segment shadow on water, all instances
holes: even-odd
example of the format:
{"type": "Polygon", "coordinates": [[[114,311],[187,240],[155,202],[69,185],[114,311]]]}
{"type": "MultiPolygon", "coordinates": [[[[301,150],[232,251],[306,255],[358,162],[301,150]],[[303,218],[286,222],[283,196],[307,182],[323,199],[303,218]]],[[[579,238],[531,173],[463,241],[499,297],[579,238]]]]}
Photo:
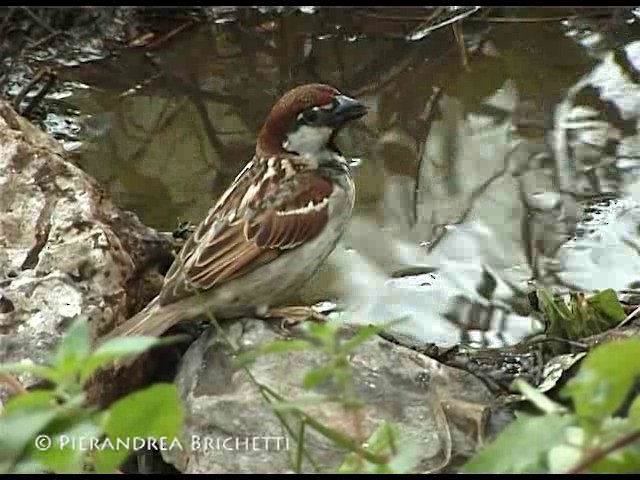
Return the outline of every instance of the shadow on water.
{"type": "Polygon", "coordinates": [[[79,131],[60,136],[81,166],[105,185],[120,206],[135,211],[149,226],[173,231],[181,220],[197,223],[253,153],[255,135],[274,101],[289,87],[306,82],[324,81],[364,100],[371,108],[371,115],[344,131],[339,140],[344,152],[361,160],[355,171],[358,193],[356,213],[350,230],[329,261],[299,295],[308,304],[329,300],[346,309],[349,320],[368,323],[407,318],[398,328],[427,342],[481,341],[489,346],[515,342],[537,328],[526,298],[531,278],[547,286],[572,282],[585,288],[604,288],[561,275],[566,267],[557,255],[581,231],[585,198],[619,192],[623,183],[608,170],[601,178],[592,160],[584,171],[575,172],[576,156],[621,158],[616,148],[630,138],[623,156],[629,161],[635,154],[635,105],[615,123],[616,103],[603,101],[608,83],[602,88],[575,90],[580,81],[605,62],[611,49],[619,50],[637,38],[634,12],[603,9],[567,13],[559,9],[526,9],[527,19],[519,9],[461,10],[464,22],[454,22],[435,29],[430,9],[306,9],[280,12],[236,9],[208,22],[185,21],[170,37],[142,39],[114,57],[57,70],[60,79],[69,83],[71,93],[60,101],[78,111],[79,131]],[[579,118],[589,107],[611,115],[603,119],[579,118]],[[588,137],[595,125],[606,139],[588,137]],[[561,113],[581,125],[568,127],[561,113]]]}

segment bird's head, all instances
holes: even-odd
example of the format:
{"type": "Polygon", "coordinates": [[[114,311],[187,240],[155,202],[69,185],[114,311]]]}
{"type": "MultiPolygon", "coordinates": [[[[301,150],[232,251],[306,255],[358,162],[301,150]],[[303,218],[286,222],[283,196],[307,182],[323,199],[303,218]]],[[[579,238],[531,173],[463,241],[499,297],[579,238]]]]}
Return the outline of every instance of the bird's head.
{"type": "Polygon", "coordinates": [[[267,156],[290,152],[303,156],[321,158],[325,152],[337,150],[334,144],[334,135],[347,123],[363,116],[368,112],[365,105],[327,85],[321,84],[308,84],[294,88],[281,97],[273,107],[266,120],[259,135],[256,150],[259,155],[267,156]]]}

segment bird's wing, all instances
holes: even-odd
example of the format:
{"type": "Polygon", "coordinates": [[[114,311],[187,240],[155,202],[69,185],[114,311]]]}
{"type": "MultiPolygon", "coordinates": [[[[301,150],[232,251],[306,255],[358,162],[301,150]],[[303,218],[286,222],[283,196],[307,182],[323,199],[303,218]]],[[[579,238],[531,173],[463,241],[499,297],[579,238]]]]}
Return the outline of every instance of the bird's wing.
{"type": "Polygon", "coordinates": [[[285,251],[299,246],[312,239],[322,231],[328,220],[329,198],[333,190],[332,184],[313,170],[309,170],[289,159],[282,160],[254,158],[244,169],[198,227],[186,243],[167,275],[159,299],[161,304],[169,303],[198,291],[204,291],[231,279],[241,276],[264,264],[272,261],[285,251]]]}

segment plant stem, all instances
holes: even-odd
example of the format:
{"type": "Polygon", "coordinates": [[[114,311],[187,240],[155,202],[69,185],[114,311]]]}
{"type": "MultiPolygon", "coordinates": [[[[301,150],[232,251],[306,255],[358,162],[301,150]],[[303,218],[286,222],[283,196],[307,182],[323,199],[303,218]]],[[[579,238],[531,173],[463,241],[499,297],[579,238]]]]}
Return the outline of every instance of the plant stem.
{"type": "Polygon", "coordinates": [[[591,451],[577,464],[566,472],[568,474],[573,474],[582,473],[589,469],[593,465],[614,451],[621,449],[639,440],[640,440],[640,430],[636,430],[619,438],[608,446],[607,447],[595,449],[591,451]]]}
{"type": "MultiPolygon", "coordinates": [[[[315,430],[326,438],[332,441],[337,445],[342,447],[363,457],[369,462],[380,465],[388,463],[388,459],[384,456],[378,455],[370,452],[360,446],[355,440],[336,431],[324,425],[320,422],[298,409],[293,409],[292,413],[307,425],[315,430]]],[[[279,401],[285,400],[279,394],[266,385],[259,384],[261,389],[263,389],[279,401]]]]}
{"type": "Polygon", "coordinates": [[[296,458],[296,473],[302,473],[302,464],[304,448],[304,442],[305,422],[301,420],[300,424],[300,428],[298,436],[299,441],[298,446],[296,458]]]}
{"type": "MultiPolygon", "coordinates": [[[[286,421],[283,415],[274,409],[273,412],[279,420],[281,425],[291,436],[298,443],[298,455],[304,455],[311,464],[317,473],[320,469],[317,463],[305,448],[303,439],[298,438],[290,425],[286,421]]],[[[259,391],[264,400],[271,406],[271,402],[268,393],[272,395],[275,393],[259,382],[255,377],[249,368],[246,365],[242,367],[252,383],[259,391]]],[[[213,315],[208,315],[210,320],[215,327],[218,333],[233,351],[235,355],[239,354],[239,349],[229,337],[213,315]]]]}

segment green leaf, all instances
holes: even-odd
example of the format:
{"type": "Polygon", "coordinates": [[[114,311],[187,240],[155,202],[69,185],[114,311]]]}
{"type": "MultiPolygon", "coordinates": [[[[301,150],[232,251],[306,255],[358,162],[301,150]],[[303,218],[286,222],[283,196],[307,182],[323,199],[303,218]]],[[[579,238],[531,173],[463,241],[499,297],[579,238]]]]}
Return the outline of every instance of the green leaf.
{"type": "Polygon", "coordinates": [[[253,350],[245,352],[239,355],[235,362],[241,366],[252,362],[262,356],[292,352],[297,351],[305,351],[315,348],[310,342],[299,339],[295,340],[277,340],[261,346],[253,350]]]}
{"type": "Polygon", "coordinates": [[[331,441],[337,446],[352,452],[357,452],[360,454],[370,462],[381,465],[386,463],[385,459],[380,457],[361,447],[355,439],[348,435],[344,434],[340,431],[336,430],[325,425],[312,416],[306,415],[305,414],[304,419],[306,423],[306,428],[311,428],[323,436],[331,441]]]}
{"type": "Polygon", "coordinates": [[[551,448],[547,456],[549,468],[549,473],[563,473],[567,471],[579,462],[583,455],[582,449],[574,445],[562,444],[551,448]]]}
{"type": "Polygon", "coordinates": [[[514,389],[521,392],[526,398],[538,408],[545,413],[564,413],[568,410],[564,406],[555,402],[522,379],[516,379],[513,384],[514,389]]]}
{"type": "MultiPolygon", "coordinates": [[[[579,292],[569,293],[568,301],[562,296],[556,298],[544,289],[538,290],[538,296],[546,327],[545,331],[549,335],[570,339],[577,339],[600,333],[619,323],[625,318],[625,313],[613,290],[609,289],[598,293],[588,298],[584,293],[579,292]]],[[[555,349],[560,347],[550,347],[555,349]]]]}
{"type": "Polygon", "coordinates": [[[97,370],[112,361],[131,355],[140,354],[157,345],[165,343],[165,340],[157,337],[143,336],[138,336],[134,337],[121,337],[110,339],[95,350],[82,368],[81,379],[84,382],[97,370]]]}
{"type": "Polygon", "coordinates": [[[612,342],[595,347],[583,361],[576,376],[569,381],[563,390],[563,395],[571,397],[575,407],[576,413],[580,419],[588,424],[598,422],[614,413],[622,404],[626,398],[635,380],[640,374],[640,339],[631,338],[612,342]]]}
{"type": "Polygon", "coordinates": [[[618,323],[625,319],[626,315],[622,306],[619,301],[615,292],[613,289],[607,289],[593,296],[589,300],[589,302],[596,311],[608,318],[618,323]]]}
{"type": "Polygon", "coordinates": [[[308,396],[300,397],[290,401],[277,401],[271,402],[271,407],[275,410],[284,412],[293,410],[304,411],[306,407],[322,405],[324,403],[325,405],[327,401],[326,397],[320,395],[316,396],[308,396]]]}
{"type": "Polygon", "coordinates": [[[17,474],[42,474],[43,471],[45,471],[45,466],[40,463],[28,458],[22,460],[12,469],[12,473],[17,474]]]}
{"type": "Polygon", "coordinates": [[[519,417],[506,427],[493,442],[476,454],[463,468],[463,473],[528,473],[544,471],[545,454],[553,447],[560,444],[564,441],[564,430],[574,422],[574,417],[567,415],[549,414],[542,416],[535,416],[523,415],[519,417]]]}
{"type": "Polygon", "coordinates": [[[48,380],[53,383],[57,383],[59,376],[55,369],[48,366],[39,365],[29,360],[21,362],[11,363],[0,365],[0,373],[13,374],[17,374],[26,373],[31,374],[41,379],[48,380]]]}
{"type": "Polygon", "coordinates": [[[71,375],[79,371],[89,357],[91,346],[88,322],[83,318],[73,323],[61,340],[55,351],[54,358],[54,365],[59,374],[65,376],[71,375]]]}
{"type": "Polygon", "coordinates": [[[547,321],[552,323],[567,321],[572,317],[572,315],[565,302],[560,298],[557,302],[553,297],[553,295],[544,289],[541,289],[537,292],[541,308],[547,321]]]}
{"type": "Polygon", "coordinates": [[[629,409],[628,417],[630,421],[636,428],[640,429],[640,395],[636,396],[629,409]]]}
{"type": "Polygon", "coordinates": [[[326,346],[332,346],[336,338],[336,335],[339,329],[342,325],[342,322],[336,321],[330,321],[325,323],[318,323],[308,322],[304,324],[305,329],[311,336],[319,341],[326,346]]]}
{"type": "Polygon", "coordinates": [[[54,392],[49,390],[43,390],[41,391],[32,391],[11,398],[4,407],[3,415],[18,413],[22,410],[29,410],[38,409],[43,410],[47,408],[55,408],[56,406],[54,392]]]}
{"type": "Polygon", "coordinates": [[[381,325],[369,325],[358,329],[357,333],[351,338],[347,341],[343,343],[342,350],[348,352],[350,352],[365,342],[370,338],[374,336],[383,331],[384,327],[381,325]]]}
{"type": "Polygon", "coordinates": [[[0,414],[0,473],[10,473],[12,466],[18,459],[26,448],[30,447],[35,439],[37,434],[43,430],[58,414],[58,410],[54,408],[49,408],[45,409],[34,409],[18,410],[10,414],[0,414]]]}
{"type": "Polygon", "coordinates": [[[67,474],[82,473],[85,465],[87,456],[98,442],[102,433],[100,428],[92,422],[81,417],[76,417],[67,420],[67,427],[61,431],[48,432],[53,441],[51,447],[46,449],[33,449],[32,458],[57,474],[67,474]]]}
{"type": "Polygon", "coordinates": [[[326,366],[313,369],[306,373],[303,380],[303,388],[307,389],[311,389],[315,387],[320,384],[333,375],[335,369],[332,363],[326,366]]]}
{"type": "MultiPolygon", "coordinates": [[[[163,438],[167,446],[172,445],[175,440],[179,441],[178,435],[181,431],[184,415],[178,394],[174,384],[156,384],[146,389],[132,394],[114,403],[105,417],[104,430],[113,445],[119,444],[133,448],[135,439],[163,438]]],[[[129,454],[126,448],[113,449],[109,448],[103,448],[97,454],[95,460],[96,473],[112,473],[129,454]]]]}
{"type": "Polygon", "coordinates": [[[419,452],[414,442],[402,442],[399,426],[384,421],[371,435],[366,443],[368,451],[377,455],[386,456],[389,460],[384,464],[375,464],[358,457],[357,453],[350,453],[345,458],[337,473],[363,473],[380,474],[384,473],[391,474],[413,473],[420,460],[419,452]]]}

